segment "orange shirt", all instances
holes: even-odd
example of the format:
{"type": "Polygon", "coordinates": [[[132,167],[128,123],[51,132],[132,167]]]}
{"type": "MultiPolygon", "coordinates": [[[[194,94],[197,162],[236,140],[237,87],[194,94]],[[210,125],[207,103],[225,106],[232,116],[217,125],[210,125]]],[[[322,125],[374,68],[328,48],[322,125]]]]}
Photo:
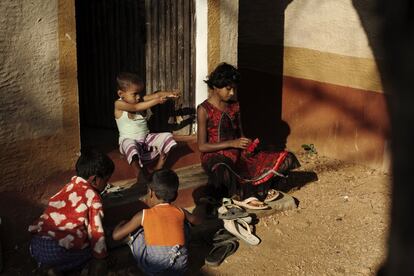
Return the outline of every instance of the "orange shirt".
{"type": "Polygon", "coordinates": [[[147,245],[165,246],[184,245],[185,241],[184,225],[185,217],[183,210],[167,203],[163,204],[159,204],[149,209],[145,209],[143,212],[143,220],[142,224],[145,232],[145,241],[147,245]]]}

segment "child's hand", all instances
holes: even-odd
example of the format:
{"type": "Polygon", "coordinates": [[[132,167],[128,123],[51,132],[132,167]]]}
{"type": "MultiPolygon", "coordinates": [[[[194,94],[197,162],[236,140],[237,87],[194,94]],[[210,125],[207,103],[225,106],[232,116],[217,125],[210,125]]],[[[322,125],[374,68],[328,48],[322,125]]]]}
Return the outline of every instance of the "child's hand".
{"type": "Polygon", "coordinates": [[[243,138],[236,139],[231,141],[231,147],[235,148],[246,149],[251,142],[252,141],[248,138],[242,137],[243,138]]]}
{"type": "Polygon", "coordinates": [[[181,93],[177,90],[174,90],[170,91],[165,91],[159,92],[157,93],[161,96],[167,97],[169,99],[175,99],[180,97],[181,95],[181,93]]]}
{"type": "Polygon", "coordinates": [[[175,91],[174,89],[170,95],[172,96],[170,97],[173,97],[177,98],[181,97],[181,93],[177,88],[175,91]]]}
{"type": "Polygon", "coordinates": [[[162,104],[166,102],[166,101],[169,99],[165,96],[160,95],[158,98],[156,98],[158,104],[162,104]]]}

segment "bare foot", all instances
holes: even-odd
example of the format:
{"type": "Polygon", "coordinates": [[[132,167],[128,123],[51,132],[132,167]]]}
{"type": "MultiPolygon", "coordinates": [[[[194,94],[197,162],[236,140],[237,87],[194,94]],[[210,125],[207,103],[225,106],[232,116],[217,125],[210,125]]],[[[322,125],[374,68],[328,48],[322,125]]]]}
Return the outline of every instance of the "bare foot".
{"type": "Polygon", "coordinates": [[[267,195],[265,199],[264,198],[264,202],[269,202],[274,200],[278,198],[279,196],[279,192],[277,190],[273,189],[269,189],[267,193],[267,195]]]}

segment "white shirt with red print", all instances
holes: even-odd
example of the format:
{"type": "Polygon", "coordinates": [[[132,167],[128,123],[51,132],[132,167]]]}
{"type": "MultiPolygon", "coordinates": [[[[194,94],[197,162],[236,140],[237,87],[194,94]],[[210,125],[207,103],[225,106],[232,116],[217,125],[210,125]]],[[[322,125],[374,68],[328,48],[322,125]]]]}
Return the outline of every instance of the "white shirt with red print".
{"type": "Polygon", "coordinates": [[[28,227],[29,232],[44,236],[48,236],[58,241],[59,245],[67,249],[83,249],[91,245],[93,256],[97,258],[102,258],[107,256],[107,252],[103,227],[102,224],[103,213],[102,204],[100,196],[87,181],[80,177],[74,176],[69,183],[64,186],[57,194],[50,198],[47,208],[37,221],[28,227]]]}

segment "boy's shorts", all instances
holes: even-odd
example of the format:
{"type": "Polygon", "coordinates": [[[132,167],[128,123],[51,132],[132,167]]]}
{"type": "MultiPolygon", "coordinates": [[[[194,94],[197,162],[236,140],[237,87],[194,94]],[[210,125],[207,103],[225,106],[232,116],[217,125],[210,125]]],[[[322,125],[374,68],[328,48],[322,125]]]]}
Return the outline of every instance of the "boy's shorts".
{"type": "Polygon", "coordinates": [[[48,267],[52,267],[59,271],[65,271],[78,269],[82,268],[84,264],[92,258],[92,253],[89,247],[81,250],[73,249],[69,250],[59,245],[58,242],[49,237],[45,236],[38,236],[36,235],[32,237],[29,248],[32,256],[37,262],[40,267],[46,266],[48,267]]]}
{"type": "Polygon", "coordinates": [[[133,256],[137,263],[138,267],[144,271],[146,275],[156,275],[162,273],[162,275],[182,275],[186,272],[188,265],[188,251],[186,247],[177,245],[173,246],[146,246],[143,228],[140,228],[131,238],[129,245],[133,256]]]}

